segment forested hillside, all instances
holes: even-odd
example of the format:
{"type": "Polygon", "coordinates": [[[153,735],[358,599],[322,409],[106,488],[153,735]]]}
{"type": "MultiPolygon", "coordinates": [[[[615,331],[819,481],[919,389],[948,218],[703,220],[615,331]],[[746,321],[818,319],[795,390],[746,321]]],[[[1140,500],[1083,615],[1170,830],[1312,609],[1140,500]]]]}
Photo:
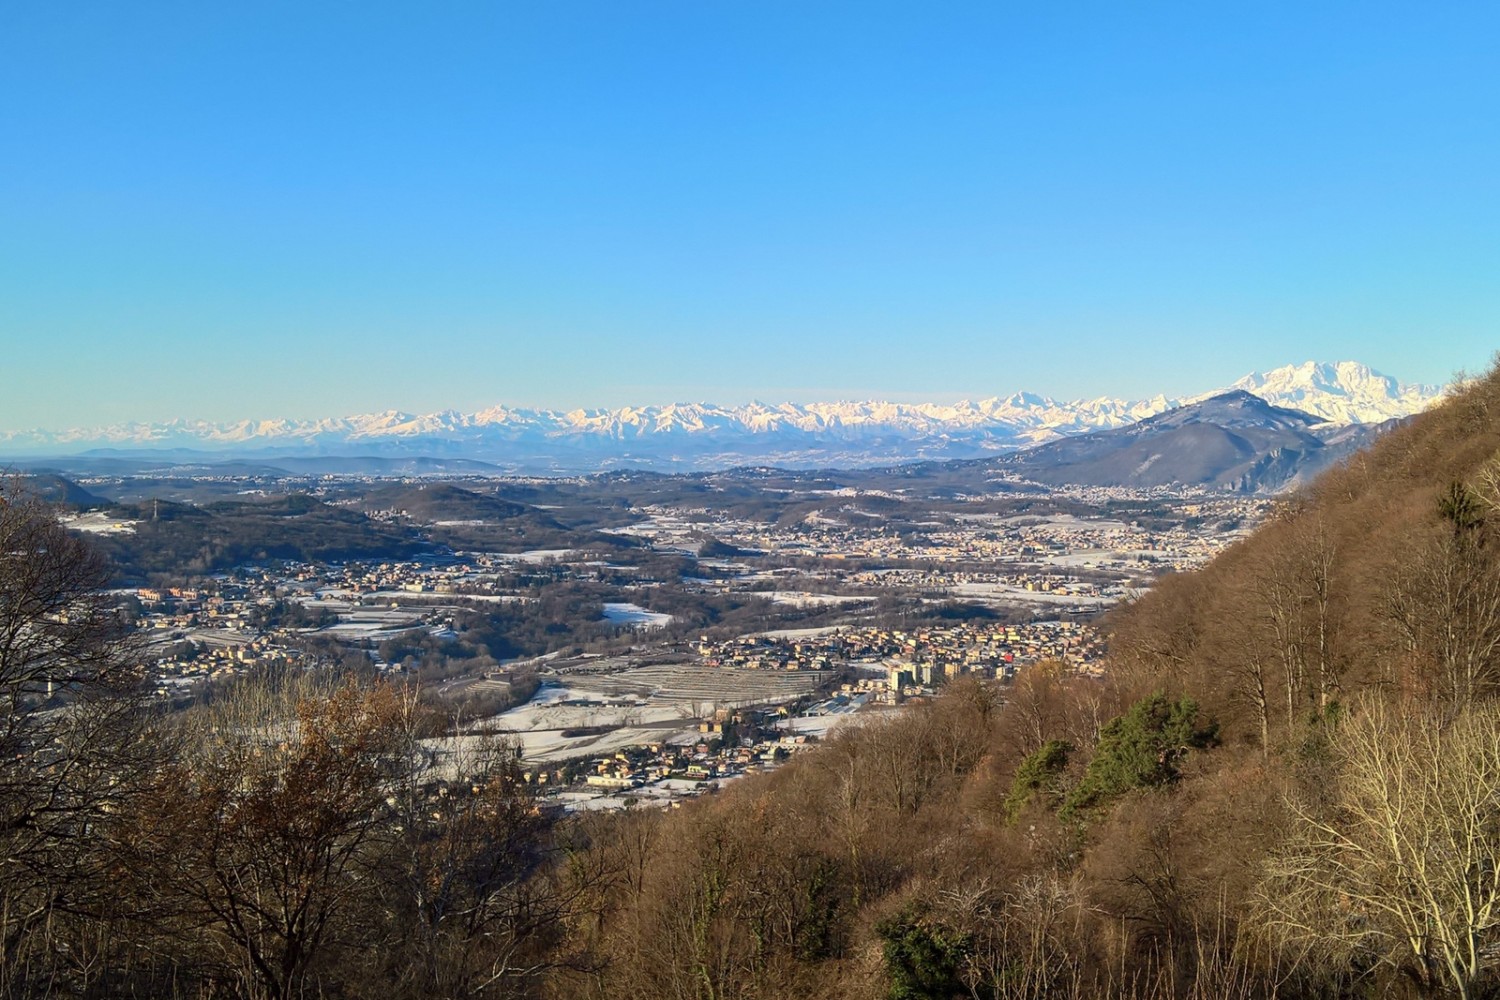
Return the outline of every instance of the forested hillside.
{"type": "Polygon", "coordinates": [[[1101,679],[1049,663],[1027,669],[1009,688],[955,681],[941,697],[851,726],[782,768],[676,810],[554,817],[541,814],[502,740],[456,736],[407,689],[297,677],[262,677],[184,715],[162,716],[131,700],[132,646],[97,594],[109,570],[32,501],[0,504],[1,689],[12,709],[0,743],[0,981],[7,996],[732,998],[1483,997],[1500,992],[1500,369],[1296,495],[1262,529],[1202,570],[1168,579],[1112,616],[1110,665],[1101,679]]]}

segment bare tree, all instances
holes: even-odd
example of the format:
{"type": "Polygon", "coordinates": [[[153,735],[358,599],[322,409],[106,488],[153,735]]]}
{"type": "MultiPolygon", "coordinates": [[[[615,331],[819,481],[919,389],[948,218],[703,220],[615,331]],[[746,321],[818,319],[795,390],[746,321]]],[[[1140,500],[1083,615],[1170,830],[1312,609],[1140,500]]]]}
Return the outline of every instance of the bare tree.
{"type": "Polygon", "coordinates": [[[1220,657],[1233,684],[1232,692],[1236,699],[1250,708],[1255,721],[1262,754],[1269,755],[1271,748],[1271,718],[1273,690],[1276,684],[1274,654],[1264,641],[1255,616],[1245,613],[1245,609],[1254,607],[1256,588],[1236,581],[1232,585],[1228,606],[1217,620],[1216,638],[1222,649],[1220,657]]]}
{"type": "Polygon", "coordinates": [[[1495,936],[1500,927],[1500,707],[1492,703],[1467,707],[1449,722],[1440,713],[1365,704],[1341,728],[1335,740],[1338,782],[1328,807],[1294,802],[1295,832],[1271,860],[1259,901],[1280,941],[1297,953],[1316,955],[1354,966],[1380,964],[1407,976],[1428,996],[1446,992],[1467,1000],[1495,976],[1495,936]]]}
{"type": "Polygon", "coordinates": [[[397,996],[512,996],[553,968],[551,943],[561,935],[600,875],[596,859],[579,856],[577,866],[593,862],[587,879],[573,867],[561,879],[553,868],[548,823],[539,813],[523,779],[515,741],[505,736],[464,732],[456,719],[446,723],[421,705],[414,687],[394,690],[398,701],[394,721],[399,762],[387,800],[393,822],[379,839],[376,883],[383,898],[382,911],[392,913],[382,964],[397,996]]]}
{"type": "Polygon", "coordinates": [[[1384,615],[1404,647],[1424,672],[1431,691],[1456,709],[1477,696],[1493,690],[1500,675],[1500,565],[1493,547],[1475,533],[1448,532],[1418,547],[1390,584],[1384,615]]]}
{"type": "Polygon", "coordinates": [[[844,734],[828,743],[814,759],[816,766],[826,769],[830,778],[828,823],[841,849],[849,869],[854,907],[859,908],[865,881],[866,845],[872,833],[871,804],[867,788],[870,783],[871,764],[864,753],[864,742],[852,734],[844,734]]]}
{"type": "Polygon", "coordinates": [[[1267,526],[1264,550],[1253,552],[1240,573],[1231,575],[1213,620],[1214,647],[1233,684],[1234,697],[1252,711],[1263,750],[1269,753],[1273,716],[1282,716],[1288,738],[1295,734],[1299,720],[1309,714],[1325,715],[1341,691],[1346,660],[1341,647],[1346,616],[1344,595],[1338,574],[1338,551],[1331,533],[1319,515],[1311,514],[1267,526]]]}
{"type": "Polygon", "coordinates": [[[331,942],[352,937],[344,932],[372,880],[368,846],[380,830],[385,800],[398,757],[401,701],[389,687],[365,691],[349,685],[324,693],[297,684],[283,689],[248,688],[197,719],[185,756],[159,776],[153,812],[137,812],[134,829],[120,831],[121,848],[131,854],[141,897],[159,899],[164,916],[175,919],[191,943],[205,942],[240,979],[248,996],[282,999],[307,991],[331,942]]]}
{"type": "Polygon", "coordinates": [[[0,484],[0,705],[0,903],[0,974],[13,985],[26,975],[24,966],[47,941],[36,932],[45,927],[55,932],[63,915],[89,915],[110,898],[106,841],[96,835],[99,825],[134,796],[156,753],[140,736],[143,716],[134,697],[141,676],[135,650],[117,608],[103,590],[109,580],[105,562],[85,540],[66,531],[54,510],[18,482],[0,484]]]}

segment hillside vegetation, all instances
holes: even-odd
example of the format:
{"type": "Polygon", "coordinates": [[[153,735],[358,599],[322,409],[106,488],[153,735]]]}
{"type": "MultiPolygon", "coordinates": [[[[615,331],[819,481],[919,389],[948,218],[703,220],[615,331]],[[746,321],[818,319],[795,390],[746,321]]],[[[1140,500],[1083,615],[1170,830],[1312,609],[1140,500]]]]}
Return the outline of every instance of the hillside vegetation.
{"type": "Polygon", "coordinates": [[[224,571],[238,565],[278,560],[319,561],[354,559],[405,558],[430,547],[419,539],[353,511],[338,508],[303,493],[263,499],[217,501],[199,506],[161,501],[117,505],[110,509],[115,516],[135,522],[134,532],[102,537],[100,543],[114,563],[116,575],[124,580],[143,580],[174,573],[205,574],[224,571]]]}
{"type": "Polygon", "coordinates": [[[128,700],[134,661],[105,604],[81,600],[108,577],[106,567],[33,505],[0,503],[0,625],[19,642],[0,647],[0,690],[13,710],[0,738],[0,990],[7,996],[97,996],[702,998],[1248,998],[1485,997],[1500,991],[1500,369],[1290,498],[1266,526],[1200,571],[1170,578],[1112,615],[1110,665],[1102,680],[1039,664],[1006,689],[958,681],[931,703],[868,719],[780,769],[674,811],[545,818],[501,740],[453,740],[410,690],[265,677],[182,717],[159,718],[128,700]]]}

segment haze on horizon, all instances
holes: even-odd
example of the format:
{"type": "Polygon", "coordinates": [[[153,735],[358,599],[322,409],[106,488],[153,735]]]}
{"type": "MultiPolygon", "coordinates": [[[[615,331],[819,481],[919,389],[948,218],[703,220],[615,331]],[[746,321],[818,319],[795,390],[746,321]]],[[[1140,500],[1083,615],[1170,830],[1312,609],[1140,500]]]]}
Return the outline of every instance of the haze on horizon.
{"type": "Polygon", "coordinates": [[[1292,361],[1356,359],[1407,382],[1445,382],[1457,368],[1482,368],[1496,346],[1500,216],[1500,68],[1490,56],[1500,10],[1333,4],[1293,12],[1169,3],[1144,12],[1105,5],[861,7],[858,15],[797,5],[447,5],[68,6],[27,1],[0,14],[0,230],[0,334],[7,346],[0,430],[187,418],[215,420],[518,406],[563,409],[677,401],[957,400],[1032,390],[1063,399],[1189,394],[1292,361]]]}

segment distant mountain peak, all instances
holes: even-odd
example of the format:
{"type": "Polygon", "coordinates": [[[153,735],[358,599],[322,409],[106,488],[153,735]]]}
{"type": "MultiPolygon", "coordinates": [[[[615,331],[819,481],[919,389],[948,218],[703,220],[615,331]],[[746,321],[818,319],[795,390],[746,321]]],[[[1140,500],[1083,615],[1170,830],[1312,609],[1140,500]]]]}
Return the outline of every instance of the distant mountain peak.
{"type": "Polygon", "coordinates": [[[1323,362],[1308,361],[1300,364],[1289,365],[1263,373],[1253,372],[1231,384],[1230,388],[1248,391],[1274,404],[1304,411],[1334,423],[1379,423],[1392,418],[1407,416],[1425,409],[1437,402],[1442,397],[1442,386],[1402,383],[1361,363],[1353,361],[1323,362]]]}

